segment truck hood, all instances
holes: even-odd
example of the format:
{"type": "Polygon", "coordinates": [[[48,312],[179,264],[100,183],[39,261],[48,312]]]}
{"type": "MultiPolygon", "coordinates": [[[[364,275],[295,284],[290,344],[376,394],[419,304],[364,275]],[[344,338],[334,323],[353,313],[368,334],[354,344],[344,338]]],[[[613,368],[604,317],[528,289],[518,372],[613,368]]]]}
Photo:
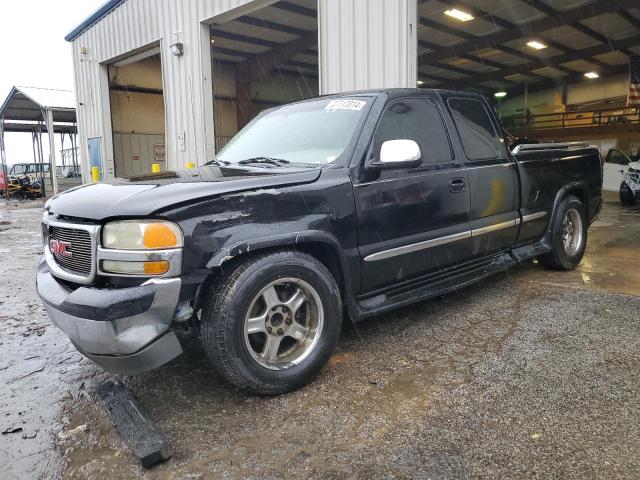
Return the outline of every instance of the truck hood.
{"type": "Polygon", "coordinates": [[[640,161],[635,161],[637,162],[632,162],[628,165],[630,170],[633,170],[640,171],[640,161]]]}
{"type": "Polygon", "coordinates": [[[263,169],[203,166],[193,170],[181,170],[158,173],[160,174],[115,179],[108,183],[99,183],[81,186],[53,197],[44,206],[51,214],[94,220],[102,220],[114,217],[136,217],[157,214],[179,205],[198,201],[225,194],[281,187],[299,184],[311,183],[317,180],[321,173],[320,169],[267,168],[263,169]]]}

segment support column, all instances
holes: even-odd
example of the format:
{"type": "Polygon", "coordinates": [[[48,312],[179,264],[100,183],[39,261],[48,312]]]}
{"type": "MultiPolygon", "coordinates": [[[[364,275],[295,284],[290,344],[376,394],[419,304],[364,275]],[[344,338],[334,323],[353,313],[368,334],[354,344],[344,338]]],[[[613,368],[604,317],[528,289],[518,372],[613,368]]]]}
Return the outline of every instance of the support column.
{"type": "Polygon", "coordinates": [[[3,174],[5,183],[5,192],[8,191],[8,173],[6,157],[4,138],[4,118],[0,116],[0,170],[3,174]]]}
{"type": "Polygon", "coordinates": [[[236,90],[236,96],[237,100],[236,104],[237,112],[237,121],[238,131],[244,127],[253,117],[253,104],[251,98],[251,83],[249,67],[247,62],[242,62],[235,66],[236,90]]]}
{"type": "Polygon", "coordinates": [[[347,1],[319,0],[319,42],[320,94],[327,94],[366,89],[416,87],[417,77],[417,0],[351,0],[347,1]]]}
{"type": "Polygon", "coordinates": [[[49,140],[50,156],[50,172],[53,195],[57,195],[58,191],[57,179],[56,172],[56,167],[57,163],[56,160],[55,137],[53,117],[53,111],[50,109],[46,109],[46,126],[49,140]]]}

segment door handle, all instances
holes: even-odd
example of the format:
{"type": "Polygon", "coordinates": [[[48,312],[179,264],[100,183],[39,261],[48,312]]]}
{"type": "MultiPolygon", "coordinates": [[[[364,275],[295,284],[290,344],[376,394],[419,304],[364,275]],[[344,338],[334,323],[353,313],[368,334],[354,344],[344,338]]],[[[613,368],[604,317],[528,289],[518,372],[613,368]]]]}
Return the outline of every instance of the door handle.
{"type": "Polygon", "coordinates": [[[449,181],[449,188],[452,193],[460,193],[465,191],[466,187],[466,183],[464,179],[460,178],[454,178],[449,181]]]}

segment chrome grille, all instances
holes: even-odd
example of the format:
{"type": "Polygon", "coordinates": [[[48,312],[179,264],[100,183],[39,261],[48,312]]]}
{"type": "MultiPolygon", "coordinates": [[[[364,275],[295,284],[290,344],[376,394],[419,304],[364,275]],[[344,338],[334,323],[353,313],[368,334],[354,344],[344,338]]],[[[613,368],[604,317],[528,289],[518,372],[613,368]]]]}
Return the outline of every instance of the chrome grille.
{"type": "Polygon", "coordinates": [[[88,231],[54,226],[49,226],[49,239],[53,239],[70,243],[71,247],[67,249],[72,255],[67,257],[54,253],[53,256],[57,264],[68,271],[85,276],[89,276],[92,271],[92,265],[93,261],[92,254],[92,242],[91,237],[88,231]]]}

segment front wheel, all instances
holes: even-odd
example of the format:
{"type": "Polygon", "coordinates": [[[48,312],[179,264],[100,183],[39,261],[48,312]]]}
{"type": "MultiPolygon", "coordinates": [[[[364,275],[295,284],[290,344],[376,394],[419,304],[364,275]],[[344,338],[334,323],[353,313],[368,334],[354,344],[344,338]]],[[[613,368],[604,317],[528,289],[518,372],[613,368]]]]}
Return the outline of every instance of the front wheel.
{"type": "Polygon", "coordinates": [[[341,328],[342,312],[340,292],[334,279],[325,266],[313,257],[303,253],[290,251],[277,251],[249,258],[239,264],[223,279],[211,294],[202,314],[202,330],[205,350],[213,366],[229,382],[251,393],[271,395],[284,393],[305,385],[325,364],[336,347],[341,328]]]}
{"type": "Polygon", "coordinates": [[[625,206],[633,206],[636,202],[636,198],[633,192],[629,186],[626,181],[623,181],[620,186],[619,195],[621,204],[625,206]]]}
{"type": "Polygon", "coordinates": [[[580,262],[585,252],[587,237],[587,229],[586,210],[581,200],[572,195],[563,198],[552,224],[552,248],[550,252],[538,257],[538,261],[546,268],[556,270],[573,270],[580,262]]]}

